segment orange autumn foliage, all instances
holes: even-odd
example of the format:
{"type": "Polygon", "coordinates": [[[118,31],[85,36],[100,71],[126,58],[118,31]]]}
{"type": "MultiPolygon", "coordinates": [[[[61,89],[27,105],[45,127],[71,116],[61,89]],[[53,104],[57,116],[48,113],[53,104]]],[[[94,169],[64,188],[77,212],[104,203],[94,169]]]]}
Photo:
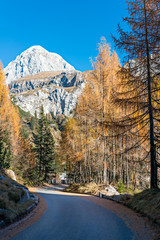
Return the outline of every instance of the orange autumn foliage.
{"type": "Polygon", "coordinates": [[[10,141],[13,158],[12,162],[10,163],[12,167],[17,173],[21,175],[25,178],[28,173],[29,170],[35,167],[35,156],[31,150],[30,142],[29,139],[24,139],[22,136],[22,127],[18,109],[12,102],[9,94],[9,90],[7,85],[6,84],[5,79],[5,75],[2,67],[0,64],[0,126],[3,132],[7,131],[9,134],[9,139],[10,141]]]}
{"type": "Polygon", "coordinates": [[[14,151],[16,151],[16,145],[18,144],[19,140],[21,124],[20,123],[20,119],[18,111],[18,109],[13,105],[9,96],[9,90],[7,85],[6,85],[4,72],[2,67],[0,64],[0,122],[2,129],[7,129],[10,134],[10,136],[14,151]]]}

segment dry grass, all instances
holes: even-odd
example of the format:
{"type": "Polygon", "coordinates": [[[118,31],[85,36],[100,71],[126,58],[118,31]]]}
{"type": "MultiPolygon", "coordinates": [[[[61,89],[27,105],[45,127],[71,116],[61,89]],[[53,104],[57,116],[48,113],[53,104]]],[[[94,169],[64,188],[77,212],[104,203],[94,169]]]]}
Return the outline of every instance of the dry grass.
{"type": "MultiPolygon", "coordinates": [[[[41,91],[47,94],[51,93],[50,92],[45,90],[41,88],[36,88],[33,90],[29,90],[24,92],[18,93],[12,93],[12,95],[20,95],[29,96],[33,94],[35,94],[35,96],[37,91],[41,91]]],[[[53,84],[52,85],[52,86],[58,89],[63,89],[70,93],[71,93],[77,88],[75,87],[63,87],[57,86],[53,84]]]]}
{"type": "Polygon", "coordinates": [[[99,185],[95,184],[97,183],[91,182],[93,183],[81,184],[73,184],[68,187],[63,191],[68,192],[77,193],[86,194],[90,194],[95,195],[97,194],[99,189],[99,185]]]}
{"type": "Polygon", "coordinates": [[[158,189],[153,189],[149,190],[149,189],[139,193],[135,194],[133,198],[126,201],[125,200],[125,204],[129,207],[145,216],[149,217],[151,219],[156,222],[160,224],[160,190],[158,189]]]}
{"type": "Polygon", "coordinates": [[[30,90],[16,94],[13,95],[22,95],[29,96],[33,94],[34,95],[35,93],[35,96],[37,91],[41,91],[47,94],[49,94],[49,92],[45,90],[44,90],[41,88],[35,88],[34,90],[30,90]]]}
{"type": "Polygon", "coordinates": [[[52,72],[41,72],[37,74],[31,75],[21,78],[17,80],[14,80],[18,82],[23,81],[27,81],[41,79],[45,79],[54,77],[62,73],[63,72],[54,72],[50,71],[52,72]]]}
{"type": "MultiPolygon", "coordinates": [[[[48,71],[50,72],[42,72],[32,75],[27,76],[16,80],[14,81],[19,82],[27,81],[36,80],[42,80],[47,79],[49,81],[50,81],[49,79],[52,78],[57,77],[55,76],[60,75],[64,72],[62,71],[56,71],[58,72],[54,71],[56,72],[52,71],[48,71]]],[[[75,73],[74,71],[68,74],[73,75],[72,77],[74,77],[75,73]]],[[[85,75],[87,73],[86,71],[85,75]]]]}
{"type": "MultiPolygon", "coordinates": [[[[51,81],[50,77],[51,78],[53,78],[57,76],[62,74],[62,72],[40,72],[40,73],[33,75],[28,76],[15,80],[15,82],[25,82],[33,80],[42,80],[46,82],[47,83],[51,81]]],[[[29,90],[24,92],[18,93],[12,93],[12,95],[19,95],[30,96],[32,94],[36,95],[35,93],[40,90],[44,92],[45,93],[49,94],[50,92],[48,88],[48,92],[46,89],[43,89],[39,87],[33,90],[29,90]]],[[[54,84],[50,84],[56,89],[63,89],[70,93],[71,93],[77,88],[73,86],[71,87],[64,87],[58,86],[54,84]]],[[[72,78],[75,76],[75,72],[72,72],[68,74],[73,77],[72,78]]],[[[86,74],[87,73],[83,74],[86,75],[86,74]]]]}
{"type": "Polygon", "coordinates": [[[20,201],[23,196],[24,196],[25,192],[21,185],[16,182],[12,180],[8,177],[2,172],[0,172],[0,176],[2,176],[6,179],[0,179],[0,223],[2,220],[6,222],[4,223],[9,223],[13,221],[16,217],[25,213],[26,209],[34,203],[34,200],[26,200],[26,201],[21,203],[20,201]]]}

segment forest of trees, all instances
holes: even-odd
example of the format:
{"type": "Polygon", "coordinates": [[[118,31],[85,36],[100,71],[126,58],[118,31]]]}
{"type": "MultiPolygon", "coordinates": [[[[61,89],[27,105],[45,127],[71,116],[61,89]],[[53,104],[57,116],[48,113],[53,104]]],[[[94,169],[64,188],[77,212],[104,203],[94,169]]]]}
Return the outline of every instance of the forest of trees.
{"type": "Polygon", "coordinates": [[[25,138],[23,132],[18,108],[13,104],[9,96],[9,91],[7,86],[5,82],[5,76],[2,68],[0,65],[0,169],[7,168],[11,168],[15,170],[18,175],[22,178],[25,176],[26,180],[29,177],[36,164],[35,160],[35,156],[31,149],[30,143],[29,139],[25,138]]]}
{"type": "Polygon", "coordinates": [[[127,33],[118,25],[119,38],[113,38],[117,47],[121,50],[125,49],[127,56],[125,64],[121,67],[117,54],[111,51],[109,46],[103,37],[99,47],[99,53],[93,65],[93,71],[88,74],[86,86],[79,100],[73,117],[68,120],[65,130],[62,135],[62,146],[63,152],[62,156],[66,161],[66,165],[70,178],[76,182],[85,182],[94,181],[98,183],[109,183],[118,182],[119,178],[129,188],[130,184],[135,188],[140,186],[145,187],[157,188],[158,184],[158,168],[160,165],[160,130],[159,126],[160,118],[159,110],[160,100],[159,96],[160,54],[160,3],[156,0],[134,0],[128,2],[129,17],[123,19],[128,24],[131,30],[127,33]]]}
{"type": "Polygon", "coordinates": [[[97,183],[117,183],[120,179],[128,188],[131,186],[135,189],[138,187],[147,188],[145,187],[157,188],[160,180],[160,88],[159,79],[160,81],[160,4],[159,0],[127,0],[129,16],[123,19],[125,23],[129,26],[130,31],[125,31],[118,25],[119,38],[112,36],[116,47],[120,50],[125,52],[126,56],[122,67],[116,51],[112,51],[109,45],[103,37],[98,48],[99,53],[94,62],[92,61],[93,70],[88,72],[86,79],[85,86],[74,111],[71,116],[67,119],[63,116],[57,116],[57,126],[54,125],[55,118],[50,114],[46,117],[43,107],[41,107],[39,116],[29,116],[28,123],[30,127],[30,135],[26,130],[21,116],[27,114],[17,107],[15,102],[9,95],[9,91],[6,85],[4,73],[2,67],[0,67],[0,169],[5,168],[11,168],[23,179],[28,183],[31,184],[41,181],[47,181],[50,174],[54,175],[57,171],[57,165],[61,164],[61,168],[67,172],[69,179],[73,182],[81,182],[83,183],[93,181],[97,183]],[[56,152],[52,130],[57,131],[57,127],[61,132],[61,137],[60,144],[56,152]],[[59,163],[56,159],[60,159],[59,163]]]}
{"type": "Polygon", "coordinates": [[[48,175],[52,172],[56,173],[57,164],[55,158],[54,144],[55,142],[49,126],[49,119],[45,116],[44,111],[42,106],[40,110],[39,118],[37,118],[37,114],[35,112],[35,116],[31,116],[30,114],[25,112],[15,105],[15,100],[13,96],[11,98],[10,96],[8,88],[5,82],[5,76],[2,68],[0,65],[0,103],[1,101],[0,110],[0,170],[10,168],[14,170],[20,181],[27,184],[33,184],[49,180],[48,179],[48,175]],[[24,119],[28,121],[24,125],[24,119]],[[28,131],[27,126],[29,125],[30,132],[28,131]]]}

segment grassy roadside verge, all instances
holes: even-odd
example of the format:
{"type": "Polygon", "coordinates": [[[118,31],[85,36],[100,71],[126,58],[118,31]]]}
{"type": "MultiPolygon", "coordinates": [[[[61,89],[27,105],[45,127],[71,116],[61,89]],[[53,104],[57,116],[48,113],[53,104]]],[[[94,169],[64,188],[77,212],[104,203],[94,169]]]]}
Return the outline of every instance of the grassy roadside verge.
{"type": "Polygon", "coordinates": [[[128,207],[134,210],[139,213],[143,216],[146,216],[151,220],[156,223],[160,226],[160,189],[148,189],[134,195],[133,198],[126,200],[122,200],[122,203],[128,207]]]}
{"type": "Polygon", "coordinates": [[[100,188],[100,186],[95,183],[89,183],[87,184],[73,184],[64,189],[64,192],[78,193],[82,194],[86,194],[97,195],[100,188]]]}
{"type": "Polygon", "coordinates": [[[26,195],[27,188],[26,188],[22,185],[8,177],[3,171],[0,171],[0,228],[1,228],[19,219],[29,212],[30,212],[33,207],[36,203],[36,199],[34,198],[28,199],[26,195]]]}

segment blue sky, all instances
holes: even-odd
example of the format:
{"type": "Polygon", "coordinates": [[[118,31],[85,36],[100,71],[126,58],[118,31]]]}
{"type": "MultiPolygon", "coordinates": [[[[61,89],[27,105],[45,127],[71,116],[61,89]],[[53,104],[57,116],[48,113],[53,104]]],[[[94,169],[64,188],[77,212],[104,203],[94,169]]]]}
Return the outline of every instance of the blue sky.
{"type": "MultiPolygon", "coordinates": [[[[127,6],[124,0],[103,0],[99,1],[89,0],[83,0],[79,1],[73,0],[43,0],[45,1],[31,0],[24,1],[16,0],[11,0],[7,1],[1,1],[0,28],[0,59],[5,67],[8,63],[16,58],[21,52],[34,45],[40,45],[49,51],[58,53],[67,61],[77,69],[82,71],[91,69],[90,57],[94,58],[98,55],[97,47],[101,37],[104,36],[113,49],[114,45],[110,35],[112,33],[117,36],[117,24],[122,22],[122,17],[127,16],[127,6]]],[[[122,54],[118,53],[120,58],[122,58],[122,54]]]]}

